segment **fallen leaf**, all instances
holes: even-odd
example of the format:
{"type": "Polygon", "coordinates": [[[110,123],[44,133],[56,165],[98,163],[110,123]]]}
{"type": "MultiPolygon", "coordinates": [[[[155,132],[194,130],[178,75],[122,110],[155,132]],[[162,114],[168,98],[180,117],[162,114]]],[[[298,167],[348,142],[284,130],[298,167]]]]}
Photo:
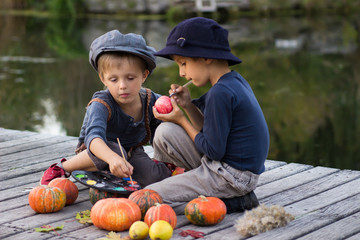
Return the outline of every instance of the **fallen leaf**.
{"type": "Polygon", "coordinates": [[[185,230],[179,229],[182,231],[178,234],[183,237],[190,236],[194,237],[195,238],[202,238],[204,237],[204,233],[202,232],[191,230],[185,230]]]}
{"type": "Polygon", "coordinates": [[[38,228],[34,228],[35,231],[38,232],[48,232],[53,231],[58,235],[59,235],[56,230],[62,230],[64,226],[64,225],[53,227],[49,225],[44,225],[38,228]]]}
{"type": "Polygon", "coordinates": [[[89,223],[87,224],[92,224],[92,222],[90,216],[90,210],[87,210],[79,212],[76,214],[76,218],[80,223],[84,224],[89,223]]]}
{"type": "Polygon", "coordinates": [[[122,237],[121,238],[121,234],[116,234],[116,233],[112,231],[110,232],[105,236],[107,237],[96,239],[99,240],[131,240],[130,236],[122,237]]]}

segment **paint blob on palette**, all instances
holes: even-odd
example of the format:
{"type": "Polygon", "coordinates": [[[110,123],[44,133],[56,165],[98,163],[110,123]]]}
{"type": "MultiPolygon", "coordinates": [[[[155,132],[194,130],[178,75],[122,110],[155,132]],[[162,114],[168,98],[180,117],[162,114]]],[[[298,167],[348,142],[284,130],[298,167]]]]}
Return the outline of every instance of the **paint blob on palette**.
{"type": "Polygon", "coordinates": [[[131,181],[130,178],[120,178],[115,176],[107,171],[96,171],[94,172],[78,170],[72,172],[72,177],[79,182],[89,187],[98,189],[98,190],[106,192],[111,192],[120,194],[124,194],[124,196],[128,196],[133,192],[142,188],[136,180],[131,181]]]}

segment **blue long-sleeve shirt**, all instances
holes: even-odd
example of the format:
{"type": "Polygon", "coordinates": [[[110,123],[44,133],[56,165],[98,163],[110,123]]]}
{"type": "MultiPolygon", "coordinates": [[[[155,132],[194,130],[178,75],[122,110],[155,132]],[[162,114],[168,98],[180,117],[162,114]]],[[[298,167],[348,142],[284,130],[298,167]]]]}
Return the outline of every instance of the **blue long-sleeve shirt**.
{"type": "Polygon", "coordinates": [[[146,136],[145,119],[145,111],[148,111],[151,134],[151,141],[152,141],[156,127],[162,122],[155,118],[152,111],[152,107],[156,101],[161,95],[151,92],[151,100],[148,109],[145,109],[147,98],[145,89],[141,89],[140,94],[143,107],[143,116],[140,122],[134,122],[133,118],[122,111],[120,107],[113,98],[108,90],[99,91],[95,93],[92,98],[99,98],[105,101],[109,106],[112,112],[111,117],[107,122],[108,114],[108,110],[103,103],[93,102],[88,106],[81,129],[79,138],[79,142],[84,142],[88,149],[91,142],[94,138],[100,138],[105,142],[110,141],[117,142],[118,137],[123,147],[128,151],[131,147],[135,146],[143,140],[146,136]]]}
{"type": "Polygon", "coordinates": [[[203,128],[195,138],[195,143],[197,150],[206,155],[213,160],[222,161],[237,169],[244,170],[248,170],[256,174],[262,173],[265,169],[264,165],[269,149],[269,132],[265,118],[258,102],[250,86],[244,78],[238,72],[232,71],[221,77],[215,85],[205,94],[192,102],[204,113],[204,121],[203,128]]]}

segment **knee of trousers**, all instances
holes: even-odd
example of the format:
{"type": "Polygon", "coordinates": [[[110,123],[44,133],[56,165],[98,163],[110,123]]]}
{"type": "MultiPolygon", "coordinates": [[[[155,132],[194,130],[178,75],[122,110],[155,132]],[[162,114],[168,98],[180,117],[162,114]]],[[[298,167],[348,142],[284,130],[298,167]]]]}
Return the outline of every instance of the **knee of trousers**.
{"type": "Polygon", "coordinates": [[[159,143],[164,141],[164,139],[169,139],[173,137],[173,136],[178,137],[180,132],[183,131],[184,131],[180,126],[174,123],[168,122],[164,122],[160,124],[156,129],[154,137],[154,144],[159,143]]]}

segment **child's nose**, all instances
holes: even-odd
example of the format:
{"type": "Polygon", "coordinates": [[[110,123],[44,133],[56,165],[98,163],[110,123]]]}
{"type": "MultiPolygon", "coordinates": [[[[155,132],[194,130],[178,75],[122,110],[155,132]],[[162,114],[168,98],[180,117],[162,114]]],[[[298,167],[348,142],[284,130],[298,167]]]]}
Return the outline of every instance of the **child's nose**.
{"type": "Polygon", "coordinates": [[[179,71],[179,76],[181,77],[185,77],[185,71],[184,70],[180,68],[179,71]]]}
{"type": "Polygon", "coordinates": [[[119,88],[122,89],[126,88],[126,81],[122,80],[120,80],[119,83],[119,88]]]}

